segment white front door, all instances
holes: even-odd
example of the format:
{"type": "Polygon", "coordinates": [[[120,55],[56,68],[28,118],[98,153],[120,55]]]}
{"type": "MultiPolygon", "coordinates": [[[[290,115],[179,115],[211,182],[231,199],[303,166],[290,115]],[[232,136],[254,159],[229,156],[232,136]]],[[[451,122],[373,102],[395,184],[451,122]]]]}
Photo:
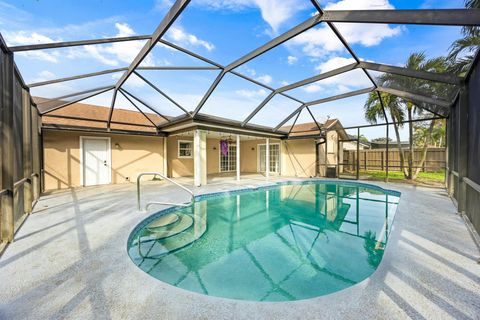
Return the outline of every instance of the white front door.
{"type": "Polygon", "coordinates": [[[109,139],[105,138],[82,138],[83,161],[82,164],[83,179],[83,183],[85,186],[105,184],[109,184],[111,182],[110,159],[110,146],[109,139]]]}

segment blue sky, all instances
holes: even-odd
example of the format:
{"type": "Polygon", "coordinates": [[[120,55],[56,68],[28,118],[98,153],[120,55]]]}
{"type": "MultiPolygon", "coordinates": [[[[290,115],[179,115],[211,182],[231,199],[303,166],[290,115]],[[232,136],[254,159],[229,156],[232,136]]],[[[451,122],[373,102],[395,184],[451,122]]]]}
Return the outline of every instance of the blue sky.
{"type": "MultiPolygon", "coordinates": [[[[0,1],[0,31],[9,45],[15,45],[143,34],[149,34],[154,31],[171,4],[170,0],[132,1],[64,1],[28,0],[0,1]]],[[[315,14],[315,10],[309,0],[193,0],[188,7],[163,38],[224,65],[231,62],[315,14]]],[[[240,67],[236,70],[274,88],[351,63],[352,58],[326,25],[321,24],[240,67]]],[[[445,55],[451,43],[460,36],[460,27],[385,25],[335,24],[361,59],[401,66],[411,52],[424,52],[430,57],[445,55]]],[[[143,40],[113,44],[68,48],[16,54],[15,59],[27,83],[108,69],[128,66],[143,45],[143,40]]],[[[267,96],[269,91],[233,75],[227,75],[201,111],[205,113],[241,120],[267,96]]],[[[217,71],[142,71],[143,75],[158,86],[188,110],[193,110],[218,73],[217,71]]],[[[319,2],[325,9],[374,9],[463,8],[463,0],[328,0],[319,2]]],[[[287,92],[298,99],[309,101],[371,86],[364,74],[358,70],[287,92]]],[[[327,117],[340,119],[345,126],[366,124],[363,115],[364,96],[311,107],[318,121],[324,121],[327,117]]],[[[88,89],[114,84],[121,74],[112,74],[33,89],[32,94],[51,98],[88,89]]],[[[172,65],[177,66],[195,66],[207,64],[168,47],[158,45],[142,63],[146,66],[172,65]]],[[[179,110],[138,78],[133,77],[126,83],[125,88],[145,100],[167,115],[179,115],[179,110]]],[[[278,96],[266,105],[265,110],[252,119],[252,123],[274,126],[299,105],[295,102],[278,96]]],[[[86,102],[109,106],[111,94],[105,93],[86,102]]],[[[134,108],[125,99],[119,98],[115,107],[129,109],[134,108]]],[[[312,121],[305,112],[299,117],[299,122],[312,121]]],[[[368,135],[383,135],[383,130],[377,131],[368,135]]]]}

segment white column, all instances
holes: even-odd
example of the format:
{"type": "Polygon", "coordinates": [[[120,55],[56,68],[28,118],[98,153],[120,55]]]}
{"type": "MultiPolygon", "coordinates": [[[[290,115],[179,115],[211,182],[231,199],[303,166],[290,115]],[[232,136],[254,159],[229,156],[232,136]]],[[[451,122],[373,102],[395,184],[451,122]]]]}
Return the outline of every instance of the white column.
{"type": "Polygon", "coordinates": [[[194,182],[195,186],[207,185],[206,154],[206,133],[200,130],[195,130],[194,133],[194,182]]]}
{"type": "Polygon", "coordinates": [[[270,146],[270,141],[268,137],[266,140],[266,158],[265,156],[266,162],[266,169],[265,167],[266,173],[266,177],[268,180],[270,171],[269,165],[270,163],[270,152],[269,154],[270,146]]]}
{"type": "Polygon", "coordinates": [[[236,138],[236,177],[237,181],[240,181],[240,135],[237,135],[236,138]]]}
{"type": "Polygon", "coordinates": [[[167,158],[168,160],[167,149],[167,137],[164,137],[163,140],[163,174],[166,176],[168,176],[168,163],[167,158]]]}

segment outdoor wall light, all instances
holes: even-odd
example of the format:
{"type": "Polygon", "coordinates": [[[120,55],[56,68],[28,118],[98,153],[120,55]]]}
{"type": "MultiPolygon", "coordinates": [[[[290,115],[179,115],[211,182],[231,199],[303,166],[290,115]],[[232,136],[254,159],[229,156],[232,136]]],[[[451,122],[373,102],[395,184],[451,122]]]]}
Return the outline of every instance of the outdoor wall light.
{"type": "Polygon", "coordinates": [[[251,150],[254,151],[255,149],[256,148],[252,147],[251,150]]]}
{"type": "Polygon", "coordinates": [[[115,147],[116,149],[120,149],[120,147],[119,143],[115,143],[115,147]]]}
{"type": "Polygon", "coordinates": [[[213,149],[214,150],[218,149],[214,146],[213,149]]]}

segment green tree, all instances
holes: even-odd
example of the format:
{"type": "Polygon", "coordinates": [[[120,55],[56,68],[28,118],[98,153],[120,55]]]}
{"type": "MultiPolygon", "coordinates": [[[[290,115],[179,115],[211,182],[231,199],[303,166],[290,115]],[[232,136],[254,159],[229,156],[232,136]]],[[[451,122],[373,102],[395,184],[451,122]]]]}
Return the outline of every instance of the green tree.
{"type": "Polygon", "coordinates": [[[400,130],[403,126],[402,122],[405,120],[405,113],[400,101],[397,97],[387,93],[380,93],[381,100],[380,102],[379,95],[375,92],[371,92],[368,97],[364,106],[365,118],[369,123],[376,124],[380,120],[387,120],[385,116],[387,112],[390,116],[391,121],[392,120],[397,142],[397,144],[400,156],[400,165],[403,171],[405,163],[405,158],[401,143],[400,134],[400,130]],[[385,108],[385,113],[383,112],[382,101],[385,108]]]}
{"type": "MultiPolygon", "coordinates": [[[[409,179],[415,179],[424,163],[435,123],[435,121],[431,121],[427,137],[424,141],[422,156],[418,168],[414,170],[415,157],[414,148],[414,124],[412,121],[416,117],[425,117],[430,115],[424,108],[437,112],[439,107],[398,97],[388,94],[382,94],[382,98],[386,109],[390,112],[397,140],[398,147],[400,155],[400,164],[406,178],[409,179]],[[405,152],[402,148],[400,139],[399,130],[402,126],[398,124],[406,118],[408,121],[409,141],[408,156],[405,156],[405,152]],[[405,161],[407,161],[407,165],[405,168],[405,161]]],[[[417,92],[434,97],[442,97],[450,95],[455,88],[439,83],[408,77],[385,73],[378,78],[379,84],[385,87],[389,87],[412,92],[417,92]]],[[[450,66],[448,60],[442,57],[431,59],[427,59],[425,53],[413,53],[409,57],[405,65],[407,69],[444,73],[450,66]]],[[[372,123],[376,123],[379,118],[383,119],[384,117],[380,102],[376,93],[371,93],[365,105],[365,116],[366,120],[372,123]]]]}
{"type": "MultiPolygon", "coordinates": [[[[470,26],[462,28],[463,38],[457,40],[451,45],[449,55],[447,57],[451,63],[451,67],[450,71],[461,75],[465,75],[474,59],[476,51],[477,51],[480,45],[480,28],[477,26],[470,26]]],[[[465,3],[467,9],[480,9],[480,0],[466,0],[465,3]]]]}

